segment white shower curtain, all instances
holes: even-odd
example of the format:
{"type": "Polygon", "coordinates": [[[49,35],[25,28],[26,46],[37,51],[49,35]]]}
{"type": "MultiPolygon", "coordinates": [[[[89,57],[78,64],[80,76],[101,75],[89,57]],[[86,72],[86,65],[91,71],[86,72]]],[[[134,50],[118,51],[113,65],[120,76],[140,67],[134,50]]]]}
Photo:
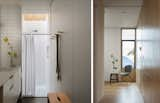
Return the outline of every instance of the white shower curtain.
{"type": "Polygon", "coordinates": [[[22,54],[23,54],[22,59],[23,59],[22,62],[23,60],[22,67],[22,88],[23,86],[22,91],[22,95],[29,96],[34,96],[35,94],[35,68],[34,70],[35,66],[35,56],[34,58],[35,54],[34,54],[35,52],[34,39],[32,35],[27,35],[23,37],[22,41],[25,41],[23,42],[22,51],[23,49],[22,54]]]}
{"type": "Polygon", "coordinates": [[[48,35],[25,35],[23,38],[24,43],[22,44],[24,45],[23,48],[23,64],[22,72],[23,77],[22,84],[22,95],[24,96],[41,97],[46,97],[49,90],[49,84],[48,79],[49,81],[50,59],[50,36],[48,35]]]}
{"type": "Polygon", "coordinates": [[[50,39],[49,37],[51,36],[47,35],[37,35],[39,36],[35,36],[34,41],[35,39],[34,43],[36,47],[34,48],[36,48],[35,51],[35,69],[36,73],[35,71],[36,79],[35,77],[36,81],[34,82],[36,82],[35,87],[36,85],[36,90],[35,90],[36,92],[35,96],[41,97],[45,96],[46,97],[47,95],[49,86],[48,82],[49,76],[48,78],[50,67],[50,39]]]}

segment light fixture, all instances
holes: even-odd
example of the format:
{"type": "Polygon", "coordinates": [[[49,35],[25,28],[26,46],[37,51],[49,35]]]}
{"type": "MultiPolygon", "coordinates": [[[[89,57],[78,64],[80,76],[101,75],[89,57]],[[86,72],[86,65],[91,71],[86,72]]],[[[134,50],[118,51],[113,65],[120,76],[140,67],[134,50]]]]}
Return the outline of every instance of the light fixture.
{"type": "Polygon", "coordinates": [[[23,17],[24,17],[24,21],[46,21],[48,18],[48,14],[24,14],[23,17]]]}

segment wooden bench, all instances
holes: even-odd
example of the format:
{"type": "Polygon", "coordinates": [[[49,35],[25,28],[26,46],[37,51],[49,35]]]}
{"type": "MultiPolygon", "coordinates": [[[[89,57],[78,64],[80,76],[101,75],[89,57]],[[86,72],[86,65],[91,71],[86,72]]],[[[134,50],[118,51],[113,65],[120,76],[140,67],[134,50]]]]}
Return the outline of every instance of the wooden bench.
{"type": "Polygon", "coordinates": [[[68,96],[64,93],[60,92],[62,93],[58,92],[56,93],[49,93],[48,96],[48,103],[71,103],[71,101],[68,96]]]}

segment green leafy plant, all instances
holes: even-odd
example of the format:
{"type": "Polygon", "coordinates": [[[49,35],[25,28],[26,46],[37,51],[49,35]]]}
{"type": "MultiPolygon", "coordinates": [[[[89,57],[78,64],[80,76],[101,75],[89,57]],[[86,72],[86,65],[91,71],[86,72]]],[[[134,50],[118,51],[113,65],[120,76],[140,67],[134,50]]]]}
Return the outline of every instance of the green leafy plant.
{"type": "Polygon", "coordinates": [[[118,68],[118,58],[117,58],[112,54],[109,56],[111,57],[113,69],[117,70],[118,68]]]}
{"type": "Polygon", "coordinates": [[[11,59],[11,65],[13,65],[13,58],[17,58],[17,53],[18,52],[14,51],[13,47],[10,42],[8,37],[7,36],[3,38],[3,42],[7,44],[8,46],[8,54],[7,52],[8,55],[11,59]]]}

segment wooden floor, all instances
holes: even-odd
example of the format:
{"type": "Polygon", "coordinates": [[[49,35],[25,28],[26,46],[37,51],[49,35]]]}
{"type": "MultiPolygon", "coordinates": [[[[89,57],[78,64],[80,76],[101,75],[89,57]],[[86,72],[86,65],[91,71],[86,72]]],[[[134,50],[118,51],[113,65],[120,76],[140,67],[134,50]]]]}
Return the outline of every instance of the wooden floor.
{"type": "Polygon", "coordinates": [[[47,100],[47,98],[23,98],[21,102],[19,103],[48,103],[47,100]]]}
{"type": "Polygon", "coordinates": [[[105,84],[105,94],[101,101],[98,103],[144,103],[141,95],[136,85],[134,84],[136,83],[115,83],[111,84],[105,84]]]}

